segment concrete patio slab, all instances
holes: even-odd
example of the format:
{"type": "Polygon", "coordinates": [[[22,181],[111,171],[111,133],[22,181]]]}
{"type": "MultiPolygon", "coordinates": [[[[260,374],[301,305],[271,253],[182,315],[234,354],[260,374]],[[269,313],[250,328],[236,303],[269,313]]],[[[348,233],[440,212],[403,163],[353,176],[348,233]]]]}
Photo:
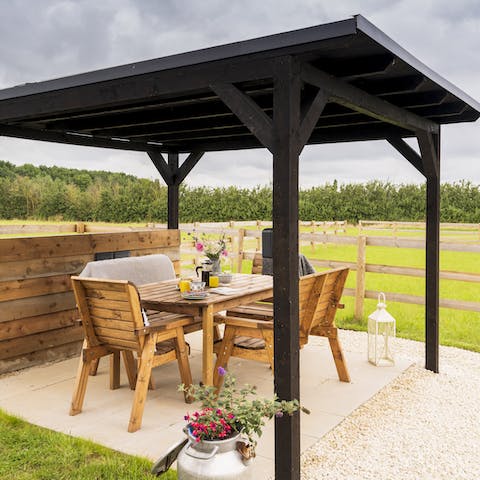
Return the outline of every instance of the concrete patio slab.
{"type": "MultiPolygon", "coordinates": [[[[179,376],[176,362],[153,370],[156,388],[148,394],[141,430],[131,434],[126,431],[134,393],[128,388],[126,378],[122,371],[122,388],[112,391],[108,389],[108,360],[103,358],[96,377],[90,377],[83,412],[75,417],[68,416],[69,407],[78,360],[75,358],[53,364],[37,367],[0,378],[0,407],[10,413],[21,417],[32,423],[71,435],[89,439],[125,453],[139,455],[155,460],[174,443],[182,438],[183,416],[188,411],[193,411],[195,407],[184,403],[182,394],[177,391],[179,376]]],[[[345,354],[352,379],[351,383],[339,383],[327,340],[322,338],[314,338],[301,352],[301,400],[303,405],[311,410],[311,415],[302,415],[301,434],[301,448],[304,452],[386,385],[400,375],[412,362],[398,358],[395,367],[379,368],[367,363],[365,351],[346,350],[345,354]]],[[[273,377],[268,365],[232,358],[228,369],[235,374],[240,385],[246,383],[256,385],[261,395],[271,396],[273,392],[273,377]]],[[[271,421],[265,428],[257,449],[257,458],[254,464],[255,472],[258,478],[267,478],[273,474],[274,464],[274,425],[271,421]]],[[[201,377],[201,334],[197,333],[189,336],[191,351],[190,361],[194,380],[199,381],[201,377]]]]}

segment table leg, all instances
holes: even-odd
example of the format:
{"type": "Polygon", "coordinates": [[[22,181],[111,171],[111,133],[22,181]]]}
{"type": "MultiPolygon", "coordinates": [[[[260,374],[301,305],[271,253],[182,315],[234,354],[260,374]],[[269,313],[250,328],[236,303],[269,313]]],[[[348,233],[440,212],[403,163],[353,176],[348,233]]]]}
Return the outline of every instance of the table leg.
{"type": "Polygon", "coordinates": [[[213,360],[213,309],[212,304],[203,308],[202,313],[203,341],[203,367],[202,376],[204,385],[213,385],[213,369],[214,365],[213,360]]]}

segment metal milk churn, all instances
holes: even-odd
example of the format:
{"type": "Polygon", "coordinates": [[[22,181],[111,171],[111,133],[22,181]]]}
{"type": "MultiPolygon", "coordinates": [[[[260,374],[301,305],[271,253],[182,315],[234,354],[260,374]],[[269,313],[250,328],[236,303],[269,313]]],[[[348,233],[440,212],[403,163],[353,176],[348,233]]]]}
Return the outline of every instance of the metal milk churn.
{"type": "Polygon", "coordinates": [[[245,460],[242,455],[237,449],[237,442],[242,442],[242,436],[239,434],[229,439],[221,440],[201,441],[197,443],[191,435],[188,435],[189,441],[179,454],[177,460],[177,468],[178,480],[249,480],[252,478],[251,473],[251,465],[252,459],[245,460]]]}

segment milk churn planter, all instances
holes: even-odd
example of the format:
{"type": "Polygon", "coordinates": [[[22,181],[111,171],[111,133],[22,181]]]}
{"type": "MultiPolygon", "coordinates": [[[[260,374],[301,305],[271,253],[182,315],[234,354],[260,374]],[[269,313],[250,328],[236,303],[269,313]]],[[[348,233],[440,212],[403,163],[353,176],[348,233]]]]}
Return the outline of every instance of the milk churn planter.
{"type": "MultiPolygon", "coordinates": [[[[188,388],[181,384],[180,389],[187,392],[197,401],[201,401],[201,409],[185,416],[187,424],[185,431],[189,440],[178,456],[177,471],[179,480],[237,480],[250,478],[250,466],[255,455],[256,437],[261,435],[265,421],[275,416],[291,415],[300,408],[298,400],[280,401],[275,395],[273,399],[257,398],[255,387],[247,385],[237,390],[235,377],[220,367],[219,374],[224,377],[224,386],[218,395],[214,386],[193,385],[188,388]]],[[[307,409],[301,408],[307,413],[307,409]]]]}

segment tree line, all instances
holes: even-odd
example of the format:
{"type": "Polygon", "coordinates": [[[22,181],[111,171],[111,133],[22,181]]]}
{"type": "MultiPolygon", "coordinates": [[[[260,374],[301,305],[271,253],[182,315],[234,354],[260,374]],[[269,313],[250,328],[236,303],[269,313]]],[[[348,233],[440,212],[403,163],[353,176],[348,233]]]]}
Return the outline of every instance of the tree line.
{"type": "MultiPolygon", "coordinates": [[[[17,166],[0,160],[0,219],[20,219],[117,222],[167,222],[167,187],[158,180],[150,180],[120,173],[71,169],[60,167],[35,166],[28,164],[17,166]]],[[[361,184],[340,184],[336,182],[301,190],[299,198],[299,215],[301,220],[345,220],[356,223],[359,219],[372,220],[421,221],[425,219],[425,185],[407,184],[398,185],[388,182],[373,181],[361,184]]],[[[270,186],[260,186],[252,188],[228,187],[191,187],[182,185],[180,189],[180,218],[182,222],[244,220],[270,220],[272,211],[272,190],[270,186]]],[[[441,184],[441,222],[480,223],[480,186],[466,181],[441,184]]]]}

